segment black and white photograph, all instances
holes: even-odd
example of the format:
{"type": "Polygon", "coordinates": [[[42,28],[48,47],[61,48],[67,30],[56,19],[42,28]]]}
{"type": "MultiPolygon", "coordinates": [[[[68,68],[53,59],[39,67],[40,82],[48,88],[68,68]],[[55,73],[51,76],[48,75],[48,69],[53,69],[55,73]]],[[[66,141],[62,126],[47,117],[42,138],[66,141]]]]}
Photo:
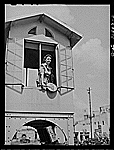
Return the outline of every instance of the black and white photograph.
{"type": "Polygon", "coordinates": [[[47,145],[56,146],[79,146],[77,147],[96,145],[110,145],[110,5],[106,4],[93,5],[91,4],[82,4],[78,5],[74,4],[27,4],[19,4],[13,5],[9,4],[5,4],[5,51],[5,134],[4,145],[38,145],[43,146],[47,145]]]}

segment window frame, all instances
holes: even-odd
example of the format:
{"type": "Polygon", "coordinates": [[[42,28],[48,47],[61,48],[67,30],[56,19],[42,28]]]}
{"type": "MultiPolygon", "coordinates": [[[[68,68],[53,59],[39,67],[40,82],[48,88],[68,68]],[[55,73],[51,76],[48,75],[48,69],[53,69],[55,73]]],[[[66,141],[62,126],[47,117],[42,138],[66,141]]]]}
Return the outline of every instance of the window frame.
{"type": "MultiPolygon", "coordinates": [[[[43,45],[47,46],[50,45],[48,46],[53,46],[53,47],[55,54],[54,54],[56,58],[56,44],[52,43],[42,42],[44,41],[38,41],[30,40],[25,38],[24,41],[24,62],[22,63],[25,63],[25,49],[26,49],[25,45],[25,41],[29,40],[27,41],[33,44],[34,43],[36,43],[38,45],[38,49],[37,50],[39,54],[38,55],[39,59],[39,63],[38,66],[40,66],[42,61],[42,55],[41,57],[43,50],[42,52],[42,47],[43,45]]],[[[25,73],[25,85],[28,86],[28,82],[29,78],[28,80],[29,74],[28,68],[29,69],[33,69],[35,68],[24,67],[25,70],[26,68],[25,73]]],[[[55,72],[56,76],[56,80],[55,78],[56,85],[58,85],[57,76],[57,67],[55,72]]],[[[56,67],[56,63],[57,63],[55,60],[55,65],[56,67]]],[[[45,49],[44,51],[46,51],[45,49]]],[[[39,67],[38,68],[39,70],[39,67]]]]}

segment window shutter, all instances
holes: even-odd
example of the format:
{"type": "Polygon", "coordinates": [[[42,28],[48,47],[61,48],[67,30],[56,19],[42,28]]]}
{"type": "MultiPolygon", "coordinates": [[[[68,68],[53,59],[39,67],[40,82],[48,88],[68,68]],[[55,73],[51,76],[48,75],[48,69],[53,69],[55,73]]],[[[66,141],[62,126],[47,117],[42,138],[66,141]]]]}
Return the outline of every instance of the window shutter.
{"type": "Polygon", "coordinates": [[[73,60],[72,55],[72,51],[71,47],[67,46],[69,47],[64,48],[59,50],[59,54],[60,62],[59,61],[60,65],[60,94],[63,95],[73,90],[74,88],[74,78],[73,65],[72,60],[73,62],[72,58],[73,60]]]}
{"type": "Polygon", "coordinates": [[[23,86],[22,68],[22,59],[23,47],[22,42],[23,42],[22,40],[18,41],[12,40],[10,43],[10,40],[8,40],[6,53],[5,66],[5,85],[9,88],[21,94],[22,92],[21,86],[23,86]]]}

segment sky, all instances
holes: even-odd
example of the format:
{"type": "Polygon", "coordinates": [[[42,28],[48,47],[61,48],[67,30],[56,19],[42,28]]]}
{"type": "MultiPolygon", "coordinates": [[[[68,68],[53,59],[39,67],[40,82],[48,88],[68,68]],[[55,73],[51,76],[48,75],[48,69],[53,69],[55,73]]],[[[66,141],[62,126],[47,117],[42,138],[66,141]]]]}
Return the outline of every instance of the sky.
{"type": "Polygon", "coordinates": [[[110,67],[109,46],[110,42],[109,37],[110,25],[110,6],[108,5],[55,5],[51,4],[53,5],[18,5],[14,6],[8,5],[5,6],[6,9],[5,18],[6,21],[13,19],[21,18],[22,17],[32,15],[39,13],[46,13],[65,23],[75,30],[83,36],[83,38],[73,49],[73,61],[75,72],[75,88],[73,95],[74,95],[74,99],[73,99],[75,107],[75,110],[77,117],[82,117],[82,114],[84,110],[89,108],[89,103],[87,90],[90,86],[91,90],[92,110],[98,110],[100,106],[104,106],[105,105],[110,104],[110,67]]]}

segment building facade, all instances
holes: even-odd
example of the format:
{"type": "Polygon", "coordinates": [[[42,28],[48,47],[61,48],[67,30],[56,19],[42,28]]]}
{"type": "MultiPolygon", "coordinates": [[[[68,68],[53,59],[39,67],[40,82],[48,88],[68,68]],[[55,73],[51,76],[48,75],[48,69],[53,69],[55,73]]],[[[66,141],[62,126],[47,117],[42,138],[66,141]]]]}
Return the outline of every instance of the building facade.
{"type": "MultiPolygon", "coordinates": [[[[74,112],[73,98],[74,82],[74,78],[72,52],[73,47],[82,39],[82,35],[79,34],[75,31],[66,25],[52,17],[46,14],[37,14],[39,15],[30,16],[23,18],[12,20],[5,23],[5,41],[6,45],[5,54],[5,101],[6,123],[6,129],[5,142],[9,144],[12,140],[16,132],[28,122],[26,121],[32,122],[34,119],[37,120],[39,119],[39,113],[42,114],[43,118],[47,120],[47,122],[52,120],[58,124],[62,128],[61,118],[64,120],[65,117],[62,118],[60,112],[66,112],[67,116],[66,118],[68,122],[63,125],[66,131],[67,138],[69,139],[69,144],[73,144],[73,135],[74,133],[73,128],[73,124],[71,129],[72,137],[67,130],[69,128],[65,125],[68,125],[70,120],[69,117],[68,112],[74,112]],[[36,80],[38,79],[38,74],[39,68],[46,54],[50,54],[52,58],[51,67],[53,70],[54,78],[54,83],[58,89],[54,92],[50,92],[48,89],[43,91],[41,85],[37,86],[36,80]],[[57,112],[51,117],[51,112],[57,112]],[[44,112],[46,113],[49,115],[44,115],[44,112]],[[58,118],[57,120],[54,118],[58,118]]],[[[34,126],[33,122],[32,127],[34,126]]]]}

